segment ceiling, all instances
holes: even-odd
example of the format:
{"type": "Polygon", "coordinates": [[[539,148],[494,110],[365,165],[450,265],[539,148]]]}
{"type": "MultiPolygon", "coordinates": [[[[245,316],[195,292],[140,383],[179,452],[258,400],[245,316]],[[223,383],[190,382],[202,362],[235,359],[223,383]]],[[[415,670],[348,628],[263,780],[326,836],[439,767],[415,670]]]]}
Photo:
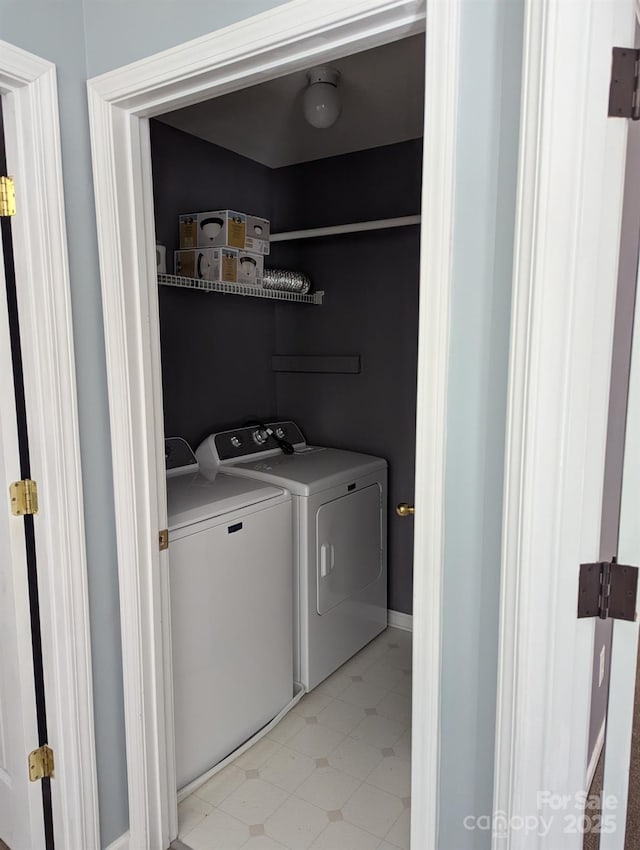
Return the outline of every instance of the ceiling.
{"type": "Polygon", "coordinates": [[[330,62],[341,74],[339,90],[342,100],[342,114],[333,127],[322,130],[311,127],[303,118],[302,99],[307,83],[305,70],[163,115],[157,120],[233,151],[272,168],[319,159],[422,137],[423,131],[425,37],[421,34],[330,62]]]}

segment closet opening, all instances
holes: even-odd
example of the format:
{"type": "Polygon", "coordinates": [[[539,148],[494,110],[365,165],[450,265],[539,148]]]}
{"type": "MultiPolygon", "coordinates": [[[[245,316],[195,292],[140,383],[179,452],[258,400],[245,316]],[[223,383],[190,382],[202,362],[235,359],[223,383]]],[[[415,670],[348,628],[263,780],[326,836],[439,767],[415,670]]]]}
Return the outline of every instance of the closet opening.
{"type": "Polygon", "coordinates": [[[411,791],[411,640],[414,486],[425,39],[421,34],[331,61],[318,81],[338,93],[338,116],[330,127],[317,128],[308,122],[309,102],[327,104],[306,94],[318,73],[311,67],[150,120],[169,523],[169,574],[179,841],[194,849],[409,847],[411,791]]]}

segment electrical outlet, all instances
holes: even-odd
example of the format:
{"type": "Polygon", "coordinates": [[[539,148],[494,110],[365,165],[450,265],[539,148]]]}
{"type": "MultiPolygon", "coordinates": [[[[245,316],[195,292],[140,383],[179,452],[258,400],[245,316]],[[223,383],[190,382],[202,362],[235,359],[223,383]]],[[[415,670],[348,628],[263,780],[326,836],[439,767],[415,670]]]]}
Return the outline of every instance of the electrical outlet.
{"type": "Polygon", "coordinates": [[[599,688],[602,684],[604,679],[605,673],[606,646],[607,645],[603,645],[600,653],[599,670],[599,688]]]}

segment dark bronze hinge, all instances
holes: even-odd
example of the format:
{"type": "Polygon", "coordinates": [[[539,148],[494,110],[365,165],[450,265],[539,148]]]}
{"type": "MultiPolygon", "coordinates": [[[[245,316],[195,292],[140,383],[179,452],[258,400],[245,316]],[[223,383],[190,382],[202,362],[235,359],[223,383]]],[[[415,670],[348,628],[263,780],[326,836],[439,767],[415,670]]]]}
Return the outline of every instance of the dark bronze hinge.
{"type": "Polygon", "coordinates": [[[640,64],[640,49],[614,47],[612,53],[612,68],[609,97],[608,116],[625,118],[635,120],[640,119],[640,103],[639,86],[640,64]]]}
{"type": "Polygon", "coordinates": [[[615,558],[608,562],[580,564],[578,610],[578,618],[622,619],[632,621],[636,619],[636,605],[638,578],[638,567],[618,564],[615,558]]]}

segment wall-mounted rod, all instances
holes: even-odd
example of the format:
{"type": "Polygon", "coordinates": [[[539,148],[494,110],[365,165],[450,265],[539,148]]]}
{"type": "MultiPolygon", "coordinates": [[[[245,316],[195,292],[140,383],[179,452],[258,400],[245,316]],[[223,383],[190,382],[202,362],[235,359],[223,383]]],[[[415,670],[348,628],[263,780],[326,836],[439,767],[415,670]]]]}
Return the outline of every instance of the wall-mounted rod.
{"type": "Polygon", "coordinates": [[[421,220],[421,215],[401,217],[347,224],[271,234],[270,238],[271,242],[285,241],[345,234],[368,231],[387,229],[419,224],[421,220]]]}

